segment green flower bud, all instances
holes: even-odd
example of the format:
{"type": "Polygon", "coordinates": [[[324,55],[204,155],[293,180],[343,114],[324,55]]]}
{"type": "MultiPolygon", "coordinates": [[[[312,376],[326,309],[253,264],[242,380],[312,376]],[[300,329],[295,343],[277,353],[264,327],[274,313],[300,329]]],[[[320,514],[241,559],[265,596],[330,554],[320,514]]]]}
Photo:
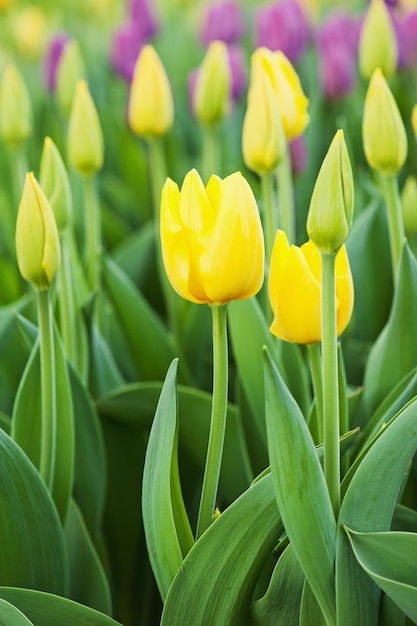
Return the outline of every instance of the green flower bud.
{"type": "Polygon", "coordinates": [[[69,222],[72,210],[72,199],[70,185],[67,172],[61,156],[55,144],[50,137],[45,137],[40,167],[40,185],[48,199],[54,214],[56,221],[58,230],[60,235],[64,232],[69,222]]]}
{"type": "Polygon", "coordinates": [[[417,179],[413,176],[408,176],[404,184],[401,194],[401,201],[404,225],[404,227],[407,237],[413,236],[417,237],[417,179]]]}
{"type": "Polygon", "coordinates": [[[203,124],[212,125],[220,121],[229,113],[231,104],[231,73],[226,44],[221,41],[214,41],[210,44],[198,73],[193,99],[193,108],[196,118],[203,124]]]}
{"type": "Polygon", "coordinates": [[[354,199],[354,188],[352,170],[342,130],[338,130],[331,144],[320,169],[312,194],[307,221],[307,231],[310,238],[322,253],[331,254],[336,253],[346,240],[353,219],[354,199]]]}
{"type": "Polygon", "coordinates": [[[375,69],[379,67],[387,78],[393,75],[397,66],[398,56],[398,52],[395,34],[390,15],[384,0],[372,0],[365,17],[360,34],[359,45],[359,71],[363,78],[369,80],[375,69]]]}
{"type": "Polygon", "coordinates": [[[54,215],[47,199],[33,173],[27,174],[18,213],[16,227],[16,251],[18,264],[21,275],[37,289],[42,290],[49,288],[60,266],[60,250],[59,237],[54,215]]]}
{"type": "Polygon", "coordinates": [[[1,78],[0,87],[0,133],[5,142],[11,146],[17,148],[27,140],[32,134],[32,108],[28,90],[22,76],[17,67],[13,65],[9,65],[5,69],[1,78]]]}
{"type": "Polygon", "coordinates": [[[78,41],[71,39],[65,45],[60,58],[57,69],[56,88],[56,96],[59,106],[67,117],[70,113],[77,84],[81,80],[85,80],[87,76],[84,61],[80,49],[78,41]]]}
{"type": "Polygon", "coordinates": [[[391,175],[397,173],[403,165],[407,155],[407,137],[403,121],[397,105],[380,69],[376,69],[372,77],[368,89],[365,102],[362,127],[363,143],[365,155],[370,166],[374,169],[386,175],[391,175]]]}
{"type": "Polygon", "coordinates": [[[68,137],[68,156],[71,166],[83,176],[90,176],[94,174],[102,167],[104,158],[104,141],[101,127],[96,108],[85,81],[79,81],[77,85],[69,122],[68,137]]]}

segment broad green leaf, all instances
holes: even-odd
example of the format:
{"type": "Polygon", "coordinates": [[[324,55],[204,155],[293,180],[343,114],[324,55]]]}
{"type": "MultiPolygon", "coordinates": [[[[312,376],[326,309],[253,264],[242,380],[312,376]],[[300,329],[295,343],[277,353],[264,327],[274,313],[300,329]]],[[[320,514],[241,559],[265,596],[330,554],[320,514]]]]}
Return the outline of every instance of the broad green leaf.
{"type": "Polygon", "coordinates": [[[364,406],[369,416],[392,389],[399,382],[413,369],[417,366],[417,326],[415,322],[417,315],[417,262],[408,245],[404,244],[398,271],[398,280],[389,320],[373,346],[367,362],[364,379],[364,392],[363,396],[364,406]]]}
{"type": "MultiPolygon", "coordinates": [[[[73,485],[75,443],[73,405],[66,360],[61,340],[55,328],[54,331],[57,414],[56,443],[55,465],[53,487],[53,495],[61,520],[65,520],[73,485]]],[[[12,437],[27,454],[36,467],[39,467],[41,432],[41,375],[40,366],[39,343],[35,343],[19,387],[13,411],[12,424],[12,437]]]]}
{"type": "Polygon", "coordinates": [[[336,523],[323,473],[308,426],[299,408],[267,352],[264,356],[266,415],[268,445],[273,483],[279,510],[287,533],[307,579],[324,615],[330,623],[336,619],[334,570],[336,523]]]}
{"type": "Polygon", "coordinates": [[[4,431],[0,430],[0,554],[0,580],[4,585],[19,586],[49,591],[60,594],[65,593],[67,580],[67,563],[63,535],[57,512],[40,476],[27,457],[19,447],[4,431]]]}
{"type": "Polygon", "coordinates": [[[33,624],[21,611],[5,600],[1,599],[0,602],[0,626],[33,626],[33,624]]]}
{"type": "MultiPolygon", "coordinates": [[[[184,455],[192,460],[201,473],[198,478],[202,477],[204,461],[206,455],[211,413],[211,394],[178,384],[179,422],[179,439],[180,459],[184,455]]],[[[110,393],[96,401],[97,409],[102,416],[133,426],[140,426],[147,434],[150,429],[162,387],[162,383],[135,383],[121,388],[110,393]]],[[[236,408],[229,403],[226,424],[226,429],[219,491],[224,501],[228,504],[241,494],[249,485],[253,477],[239,414],[236,408]]]]}
{"type": "Polygon", "coordinates": [[[401,532],[384,532],[364,533],[356,532],[346,526],[344,526],[356,558],[361,566],[374,581],[401,609],[407,616],[415,622],[417,621],[417,569],[416,565],[417,543],[417,534],[401,532]]]}
{"type": "Polygon", "coordinates": [[[327,626],[327,623],[319,606],[317,600],[312,591],[306,579],[305,581],[301,600],[300,615],[299,626],[321,626],[327,626]]]}
{"type": "Polygon", "coordinates": [[[338,605],[338,615],[340,626],[349,626],[362,623],[371,626],[377,624],[378,605],[380,593],[378,589],[357,562],[341,525],[363,532],[373,532],[388,531],[401,486],[408,472],[410,463],[417,448],[417,398],[406,405],[375,438],[358,465],[353,475],[348,476],[348,486],[340,508],[336,556],[336,593],[338,605]],[[348,596],[345,592],[346,588],[352,590],[348,596]]]}
{"type": "Polygon", "coordinates": [[[107,616],[95,610],[77,603],[69,599],[48,593],[21,588],[7,587],[0,587],[0,597],[9,602],[18,608],[37,626],[75,626],[121,626],[120,623],[107,616]]]}
{"type": "Polygon", "coordinates": [[[152,221],[147,221],[139,230],[132,233],[126,237],[113,249],[112,254],[113,259],[131,280],[142,288],[145,284],[155,258],[154,227],[152,221]]]}
{"type": "Polygon", "coordinates": [[[65,535],[69,567],[69,590],[68,597],[84,605],[88,606],[108,615],[111,615],[111,601],[109,585],[97,552],[92,542],[86,526],[79,509],[72,499],[65,525],[65,535]]]}
{"type": "Polygon", "coordinates": [[[142,511],[145,534],[149,556],[161,596],[165,598],[176,573],[181,566],[183,559],[193,544],[193,537],[182,498],[178,469],[178,449],[177,400],[176,381],[177,363],[175,360],[169,368],[157,407],[147,446],[142,484],[142,511]]]}
{"type": "Polygon", "coordinates": [[[255,602],[251,608],[252,626],[299,626],[300,612],[300,606],[305,577],[299,563],[291,544],[284,551],[276,565],[269,584],[267,591],[264,596],[255,602]]]}
{"type": "Polygon", "coordinates": [[[91,351],[90,362],[91,360],[89,386],[94,397],[98,397],[110,391],[123,385],[124,381],[123,377],[116,363],[113,355],[107,343],[94,322],[93,322],[91,330],[91,340],[90,347],[91,351]]]}
{"type": "Polygon", "coordinates": [[[396,605],[390,597],[383,593],[381,600],[379,614],[378,626],[405,626],[405,615],[403,611],[396,605]]]}
{"type": "MultiPolygon", "coordinates": [[[[136,368],[138,377],[142,380],[162,380],[170,362],[179,355],[179,350],[172,337],[142,295],[131,281],[113,261],[107,258],[103,264],[103,272],[104,280],[126,336],[136,368]]],[[[187,370],[185,362],[181,362],[179,373],[185,376],[185,380],[193,379],[187,370]]]]}
{"type": "Polygon", "coordinates": [[[188,623],[197,626],[206,626],[210,624],[237,626],[249,623],[250,604],[255,585],[265,561],[270,555],[277,544],[283,528],[277,509],[270,475],[258,481],[238,498],[208,529],[193,546],[178,572],[170,589],[165,603],[161,622],[162,626],[183,626],[188,623]]]}

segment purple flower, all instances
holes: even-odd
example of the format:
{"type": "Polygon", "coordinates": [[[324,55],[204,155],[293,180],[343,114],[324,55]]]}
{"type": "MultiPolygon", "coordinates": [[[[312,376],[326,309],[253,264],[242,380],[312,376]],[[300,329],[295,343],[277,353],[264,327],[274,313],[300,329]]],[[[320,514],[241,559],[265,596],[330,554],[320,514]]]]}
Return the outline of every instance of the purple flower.
{"type": "Polygon", "coordinates": [[[128,14],[132,22],[135,22],[136,28],[143,40],[148,40],[156,35],[159,29],[159,25],[152,7],[152,2],[149,0],[129,0],[128,10],[128,14]]]}
{"type": "Polygon", "coordinates": [[[110,61],[112,66],[116,73],[130,83],[132,79],[135,64],[142,47],[146,41],[142,36],[140,29],[134,21],[123,24],[118,30],[113,33],[110,50],[110,61]]]}
{"type": "Polygon", "coordinates": [[[297,0],[282,0],[259,8],[255,15],[255,47],[266,47],[273,51],[280,50],[285,54],[292,63],[298,62],[304,52],[309,39],[310,29],[308,21],[306,16],[297,0]]]}
{"type": "Polygon", "coordinates": [[[334,44],[319,50],[319,78],[322,91],[326,100],[337,100],[342,98],[352,91],[356,84],[357,77],[356,58],[348,49],[344,44],[334,44]]]}
{"type": "Polygon", "coordinates": [[[296,176],[300,175],[306,170],[308,161],[308,157],[307,146],[306,141],[304,135],[299,135],[294,139],[289,142],[289,150],[291,163],[291,167],[293,175],[296,176]]]}
{"type": "Polygon", "coordinates": [[[212,4],[208,7],[200,34],[201,42],[207,47],[212,41],[219,40],[229,43],[237,42],[244,34],[245,30],[245,23],[242,8],[238,2],[234,0],[221,0],[212,4]]]}
{"type": "Polygon", "coordinates": [[[342,44],[346,46],[355,56],[357,52],[362,20],[343,11],[334,11],[321,25],[316,34],[317,44],[320,49],[342,44]]]}
{"type": "Polygon", "coordinates": [[[402,30],[404,38],[405,50],[405,62],[407,67],[412,67],[417,65],[417,10],[414,10],[406,15],[403,24],[402,30]]]}
{"type": "Polygon", "coordinates": [[[50,43],[44,60],[44,75],[47,88],[49,92],[54,93],[56,88],[57,70],[60,58],[66,43],[68,42],[70,38],[68,34],[64,33],[57,33],[50,43]]]}
{"type": "Polygon", "coordinates": [[[246,92],[247,82],[247,70],[245,57],[243,49],[238,44],[231,44],[227,46],[228,57],[231,71],[231,91],[232,101],[235,102],[246,92]]]}

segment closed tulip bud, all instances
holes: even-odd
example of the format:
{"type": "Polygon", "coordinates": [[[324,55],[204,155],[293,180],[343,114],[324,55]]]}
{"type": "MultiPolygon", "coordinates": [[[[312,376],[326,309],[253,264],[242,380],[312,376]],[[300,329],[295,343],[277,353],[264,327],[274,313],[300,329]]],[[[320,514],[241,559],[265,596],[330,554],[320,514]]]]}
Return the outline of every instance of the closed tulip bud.
{"type": "Polygon", "coordinates": [[[49,201],[55,217],[58,230],[60,235],[64,232],[69,223],[72,210],[72,201],[70,185],[67,172],[61,156],[55,144],[50,137],[46,137],[44,143],[40,167],[40,185],[49,201]]]}
{"type": "Polygon", "coordinates": [[[252,73],[255,79],[257,72],[266,71],[269,76],[276,98],[279,112],[281,117],[286,138],[290,140],[296,137],[302,133],[306,127],[309,121],[309,116],[307,110],[309,100],[305,96],[298,76],[288,58],[280,51],[272,52],[266,48],[258,48],[252,56],[252,73]]]}
{"type": "Polygon", "coordinates": [[[322,253],[331,254],[337,252],[347,238],[353,218],[354,202],[354,187],[352,170],[342,130],[338,130],[331,144],[320,169],[312,194],[307,221],[307,231],[310,238],[322,253]]]}
{"type": "Polygon", "coordinates": [[[164,67],[155,49],[150,45],[145,45],[142,49],[136,62],[130,92],[128,110],[128,120],[131,131],[140,136],[155,138],[162,136],[172,127],[174,120],[174,106],[172,92],[169,80],[164,67]]]}
{"type": "Polygon", "coordinates": [[[79,45],[78,41],[70,38],[65,44],[60,55],[56,71],[56,95],[57,101],[62,110],[67,115],[71,114],[70,113],[77,85],[80,80],[85,80],[87,76],[84,62],[79,45]]]}
{"type": "MultiPolygon", "coordinates": [[[[279,338],[289,342],[304,344],[311,344],[321,341],[321,253],[311,240],[300,247],[289,245],[285,231],[277,231],[271,258],[269,278],[269,297],[274,316],[270,331],[279,338]]],[[[337,336],[341,334],[349,323],[353,309],[354,295],[352,276],[345,246],[342,246],[336,256],[335,264],[336,282],[336,310],[337,336]]]]}
{"type": "Polygon", "coordinates": [[[90,176],[94,174],[102,167],[104,158],[104,143],[102,131],[96,108],[85,81],[80,81],[77,85],[70,117],[68,133],[68,156],[71,166],[83,176],[90,176]]]}
{"type": "Polygon", "coordinates": [[[20,71],[14,65],[10,65],[5,68],[1,78],[0,87],[0,133],[5,142],[12,147],[16,148],[22,145],[32,135],[32,108],[29,93],[20,71]]]}
{"type": "Polygon", "coordinates": [[[401,201],[405,232],[409,238],[411,236],[417,237],[417,179],[413,176],[408,176],[404,184],[401,195],[401,201]]]}
{"type": "Polygon", "coordinates": [[[380,68],[387,78],[393,75],[397,67],[398,53],[396,38],[394,29],[389,12],[384,0],[372,0],[365,17],[360,34],[359,45],[359,71],[363,78],[369,80],[376,68],[380,68]]]}
{"type": "Polygon", "coordinates": [[[260,175],[274,171],[286,152],[286,139],[280,114],[277,107],[276,98],[270,79],[265,71],[259,71],[251,83],[248,92],[248,105],[243,124],[242,143],[243,155],[246,166],[260,175]]]}
{"type": "Polygon", "coordinates": [[[186,175],[181,190],[172,180],[167,179],[162,192],[160,229],[163,260],[168,277],[173,287],[182,297],[195,303],[224,304],[230,301],[249,298],[257,293],[262,285],[264,273],[264,247],[262,227],[256,202],[250,186],[239,171],[222,180],[213,174],[205,188],[197,171],[193,170],[186,175]]]}
{"type": "Polygon", "coordinates": [[[229,112],[231,107],[231,72],[226,43],[219,41],[214,41],[209,46],[201,66],[198,71],[195,88],[193,95],[193,111],[196,117],[202,124],[211,125],[215,124],[222,120],[229,112]]]}
{"type": "Polygon", "coordinates": [[[47,199],[33,173],[27,174],[18,213],[16,227],[16,250],[19,269],[24,279],[31,283],[36,289],[41,290],[47,289],[51,285],[60,265],[60,250],[59,237],[53,212],[47,199]]]}
{"type": "Polygon", "coordinates": [[[411,121],[412,126],[416,140],[417,142],[417,103],[413,108],[412,110],[411,121]]]}
{"type": "Polygon", "coordinates": [[[365,155],[370,166],[374,169],[386,175],[395,174],[400,170],[407,156],[407,136],[399,109],[381,71],[377,68],[372,77],[366,95],[362,127],[363,144],[365,155]]]}

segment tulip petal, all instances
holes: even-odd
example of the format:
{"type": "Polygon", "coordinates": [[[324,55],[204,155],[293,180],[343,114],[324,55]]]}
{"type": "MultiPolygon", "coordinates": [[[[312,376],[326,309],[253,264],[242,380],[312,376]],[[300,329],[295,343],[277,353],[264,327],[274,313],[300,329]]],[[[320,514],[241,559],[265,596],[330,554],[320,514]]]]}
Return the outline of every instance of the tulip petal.
{"type": "Polygon", "coordinates": [[[269,298],[272,308],[275,309],[275,304],[278,300],[278,296],[283,274],[287,265],[290,248],[286,234],[283,230],[277,230],[275,240],[270,261],[269,284],[268,283],[269,294],[269,298]]]}
{"type": "Polygon", "coordinates": [[[345,245],[344,247],[343,245],[336,257],[335,265],[336,277],[336,294],[339,306],[337,308],[337,335],[340,336],[347,326],[350,320],[352,314],[354,302],[354,289],[352,276],[347,253],[345,245]]]}

